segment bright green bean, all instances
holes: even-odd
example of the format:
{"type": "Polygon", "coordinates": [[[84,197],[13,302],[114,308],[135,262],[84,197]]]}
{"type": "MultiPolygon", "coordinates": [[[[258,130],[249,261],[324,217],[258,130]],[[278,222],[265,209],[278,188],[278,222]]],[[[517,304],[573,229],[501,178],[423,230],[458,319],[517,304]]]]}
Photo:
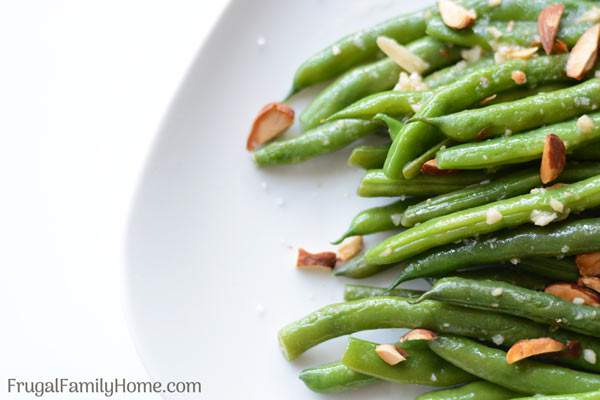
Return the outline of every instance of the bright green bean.
{"type": "Polygon", "coordinates": [[[484,381],[478,381],[456,388],[439,390],[423,394],[417,397],[416,400],[507,400],[519,395],[517,393],[497,385],[484,381]]]}
{"type": "Polygon", "coordinates": [[[355,389],[376,383],[379,381],[378,379],[356,372],[346,366],[340,362],[335,362],[304,370],[298,375],[308,388],[315,392],[322,393],[335,393],[355,389]]]}
{"type": "Polygon", "coordinates": [[[466,62],[460,62],[454,65],[429,74],[423,81],[432,89],[438,88],[453,82],[474,71],[494,64],[496,62],[490,57],[484,57],[476,61],[466,62]]]}
{"type": "Polygon", "coordinates": [[[453,144],[453,142],[449,139],[445,139],[440,142],[436,144],[431,148],[415,159],[409,162],[404,166],[403,171],[403,176],[417,176],[425,163],[435,158],[435,156],[439,150],[444,148],[453,144]]]}
{"type": "Polygon", "coordinates": [[[373,169],[378,169],[382,167],[389,149],[389,145],[383,145],[381,146],[359,146],[353,150],[348,160],[348,165],[368,170],[373,169]]]}
{"type": "Polygon", "coordinates": [[[419,298],[424,292],[419,290],[403,289],[403,288],[391,290],[385,288],[381,288],[369,286],[346,284],[344,292],[344,301],[351,301],[380,296],[395,296],[405,298],[419,298]]]}

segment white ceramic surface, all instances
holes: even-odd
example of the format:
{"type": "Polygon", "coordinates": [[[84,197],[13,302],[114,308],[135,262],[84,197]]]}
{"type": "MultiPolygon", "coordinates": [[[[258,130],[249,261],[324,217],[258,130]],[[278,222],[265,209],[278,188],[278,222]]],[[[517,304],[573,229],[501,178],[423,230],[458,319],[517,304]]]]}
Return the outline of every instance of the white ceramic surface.
{"type": "MultiPolygon", "coordinates": [[[[256,111],[266,102],[282,98],[288,90],[294,70],[304,58],[340,36],[405,11],[424,7],[428,2],[357,0],[254,1],[236,0],[231,3],[189,71],[159,131],[132,212],[127,243],[128,315],[139,353],[153,378],[201,380],[203,387],[202,399],[300,399],[321,398],[307,390],[297,376],[299,369],[338,359],[347,339],[340,338],[314,348],[292,364],[283,360],[275,337],[279,327],[320,307],[341,300],[344,280],[320,274],[298,272],[293,265],[298,245],[314,251],[332,248],[327,242],[340,234],[357,211],[380,202],[356,198],[354,192],[362,172],[346,167],[347,150],[299,165],[258,170],[244,148],[245,136],[256,111]]],[[[381,384],[354,393],[332,396],[341,399],[412,399],[423,388],[381,384]]],[[[393,340],[399,332],[361,333],[378,340],[393,340]]],[[[312,93],[306,93],[294,103],[299,111],[312,93]]],[[[388,282],[393,273],[369,282],[388,282]]]]}

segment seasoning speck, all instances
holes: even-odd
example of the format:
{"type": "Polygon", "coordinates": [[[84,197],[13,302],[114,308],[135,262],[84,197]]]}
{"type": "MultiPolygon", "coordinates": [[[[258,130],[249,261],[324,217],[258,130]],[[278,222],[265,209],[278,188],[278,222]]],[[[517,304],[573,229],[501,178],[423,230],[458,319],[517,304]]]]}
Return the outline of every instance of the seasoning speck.
{"type": "Polygon", "coordinates": [[[597,361],[597,357],[595,351],[594,351],[590,349],[585,349],[583,352],[583,356],[584,360],[591,364],[593,364],[595,365],[597,361]]]}
{"type": "Polygon", "coordinates": [[[497,297],[501,296],[503,293],[503,289],[501,288],[494,288],[491,293],[493,295],[491,296],[497,297]]]}

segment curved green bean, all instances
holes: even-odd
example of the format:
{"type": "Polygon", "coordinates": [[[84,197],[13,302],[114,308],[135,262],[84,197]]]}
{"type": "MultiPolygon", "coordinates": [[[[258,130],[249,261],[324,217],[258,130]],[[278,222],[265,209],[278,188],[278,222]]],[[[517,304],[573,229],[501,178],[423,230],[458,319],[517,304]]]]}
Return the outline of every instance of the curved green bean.
{"type": "Polygon", "coordinates": [[[382,167],[389,149],[389,145],[383,145],[381,146],[359,146],[353,150],[348,160],[348,165],[368,170],[373,169],[378,169],[382,167]]]}
{"type": "Polygon", "coordinates": [[[486,381],[478,381],[456,388],[439,390],[423,394],[417,397],[416,400],[505,400],[512,399],[519,394],[518,393],[486,381]]]}
{"type": "Polygon", "coordinates": [[[545,277],[554,281],[573,282],[577,281],[580,275],[577,267],[573,259],[558,259],[550,257],[540,257],[538,258],[526,258],[518,261],[518,269],[524,271],[541,276],[545,277]]]}
{"type": "Polygon", "coordinates": [[[404,288],[391,290],[388,289],[362,285],[358,285],[346,284],[344,292],[344,301],[351,301],[380,296],[395,296],[405,298],[419,298],[424,292],[419,290],[403,289],[404,288]]]}
{"type": "Polygon", "coordinates": [[[361,387],[377,383],[379,379],[356,372],[346,366],[340,362],[325,364],[317,367],[305,369],[299,374],[299,378],[303,381],[308,388],[315,392],[322,393],[335,393],[349,390],[353,390],[361,387]]]}
{"type": "Polygon", "coordinates": [[[566,394],[546,396],[541,396],[537,395],[532,397],[521,397],[517,399],[512,400],[600,400],[600,391],[595,391],[593,392],[582,393],[574,394],[566,394]]]}

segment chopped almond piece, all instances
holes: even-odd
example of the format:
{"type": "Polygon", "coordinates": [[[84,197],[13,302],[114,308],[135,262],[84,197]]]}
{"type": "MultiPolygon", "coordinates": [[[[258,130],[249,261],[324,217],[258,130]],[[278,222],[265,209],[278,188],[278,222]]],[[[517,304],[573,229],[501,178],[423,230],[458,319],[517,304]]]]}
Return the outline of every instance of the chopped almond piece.
{"type": "Polygon", "coordinates": [[[326,271],[331,272],[336,265],[337,257],[336,253],[332,252],[325,252],[312,254],[301,248],[298,250],[297,267],[302,269],[326,271]]]}
{"type": "Polygon", "coordinates": [[[542,10],[538,18],[538,29],[540,36],[541,42],[546,53],[547,54],[551,54],[559,27],[561,18],[565,8],[563,4],[557,3],[559,4],[554,4],[547,7],[542,10]]]}
{"type": "Polygon", "coordinates": [[[397,64],[405,70],[411,73],[415,73],[422,74],[429,68],[429,64],[421,58],[413,53],[405,47],[401,45],[393,39],[385,36],[379,36],[376,41],[377,44],[380,49],[384,53],[397,64]]]}
{"type": "Polygon", "coordinates": [[[566,301],[581,305],[582,304],[595,307],[600,307],[600,295],[584,287],[581,287],[575,284],[567,283],[558,283],[546,287],[545,292],[558,297],[566,301]]]}
{"type": "Polygon", "coordinates": [[[276,138],[289,128],[293,123],[295,114],[293,109],[287,105],[282,103],[269,103],[260,110],[254,121],[249,135],[247,141],[247,150],[252,151],[258,145],[264,144],[276,138]]]}
{"type": "Polygon", "coordinates": [[[478,16],[474,10],[468,10],[460,5],[451,0],[438,0],[438,8],[443,21],[448,27],[455,29],[463,29],[472,25],[478,16]]]}
{"type": "Polygon", "coordinates": [[[579,286],[583,286],[593,290],[598,293],[600,293],[600,278],[596,277],[581,277],[578,281],[579,286]]]}
{"type": "Polygon", "coordinates": [[[400,343],[411,341],[431,341],[437,339],[437,334],[432,331],[424,329],[414,329],[404,334],[400,339],[400,343]]]}
{"type": "Polygon", "coordinates": [[[548,184],[558,178],[564,169],[566,162],[566,148],[564,143],[556,134],[550,134],[546,136],[542,157],[540,172],[541,179],[544,184],[548,184]]]}
{"type": "Polygon", "coordinates": [[[348,239],[340,246],[338,250],[339,256],[340,261],[344,262],[349,260],[353,258],[361,252],[363,247],[363,236],[355,236],[348,239]]]}
{"type": "Polygon", "coordinates": [[[535,339],[529,339],[521,340],[514,344],[507,352],[506,359],[508,364],[513,364],[523,359],[542,354],[559,352],[564,350],[568,347],[560,342],[551,338],[537,338],[535,339]]]}
{"type": "Polygon", "coordinates": [[[428,175],[447,175],[456,173],[456,170],[444,170],[440,169],[437,165],[437,161],[435,159],[431,160],[430,160],[423,164],[421,168],[421,172],[428,175]]]}
{"type": "Polygon", "coordinates": [[[381,344],[376,347],[375,351],[381,359],[389,365],[393,366],[398,364],[406,360],[406,354],[402,354],[394,345],[390,344],[381,344]]]}
{"type": "Polygon", "coordinates": [[[525,84],[527,82],[527,78],[526,74],[522,71],[518,70],[516,70],[511,73],[511,77],[516,84],[521,85],[525,84]]]}
{"type": "Polygon", "coordinates": [[[576,263],[579,269],[580,274],[585,277],[600,277],[600,252],[595,252],[593,253],[581,254],[576,256],[576,263]]]}
{"type": "Polygon", "coordinates": [[[587,30],[579,39],[571,51],[568,60],[566,68],[567,76],[575,79],[580,80],[585,76],[587,72],[591,70],[596,61],[598,52],[598,46],[600,38],[600,24],[596,24],[587,30]]]}

